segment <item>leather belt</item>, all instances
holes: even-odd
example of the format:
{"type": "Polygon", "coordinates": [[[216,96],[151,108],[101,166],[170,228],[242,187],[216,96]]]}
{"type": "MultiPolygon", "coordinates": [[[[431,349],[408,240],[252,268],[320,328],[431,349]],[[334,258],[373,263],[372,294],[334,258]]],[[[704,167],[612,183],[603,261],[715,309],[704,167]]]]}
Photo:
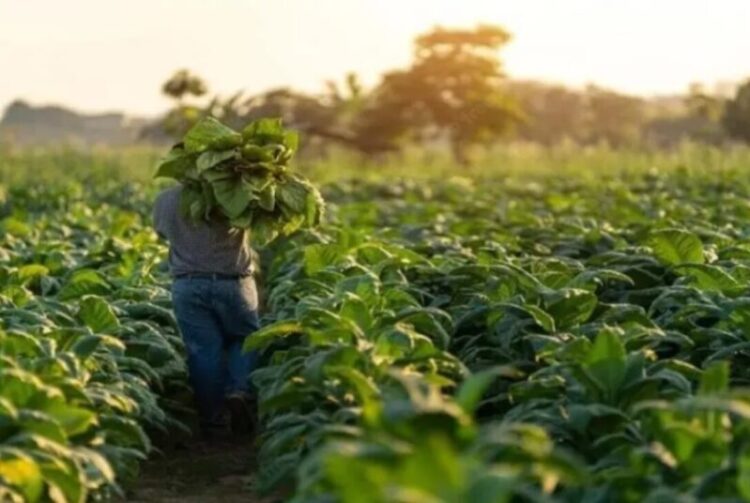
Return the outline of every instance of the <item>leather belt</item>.
{"type": "Polygon", "coordinates": [[[201,279],[224,280],[236,280],[252,276],[250,273],[244,274],[234,274],[212,273],[182,273],[174,276],[175,279],[201,279]]]}

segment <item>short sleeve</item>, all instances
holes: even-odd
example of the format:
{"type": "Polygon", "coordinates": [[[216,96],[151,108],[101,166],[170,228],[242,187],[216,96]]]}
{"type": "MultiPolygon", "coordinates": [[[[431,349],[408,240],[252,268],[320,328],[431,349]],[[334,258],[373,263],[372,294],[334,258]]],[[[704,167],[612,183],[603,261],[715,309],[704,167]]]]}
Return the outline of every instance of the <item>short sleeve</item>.
{"type": "Polygon", "coordinates": [[[165,217],[163,203],[164,198],[164,194],[162,192],[157,198],[154,204],[152,215],[153,227],[159,237],[166,240],[168,238],[165,226],[165,217]]]}

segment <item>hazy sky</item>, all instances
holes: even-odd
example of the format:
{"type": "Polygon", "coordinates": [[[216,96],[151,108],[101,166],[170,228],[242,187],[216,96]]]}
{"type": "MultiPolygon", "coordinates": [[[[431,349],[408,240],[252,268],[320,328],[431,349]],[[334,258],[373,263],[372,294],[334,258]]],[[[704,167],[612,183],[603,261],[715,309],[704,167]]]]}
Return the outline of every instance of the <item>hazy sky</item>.
{"type": "Polygon", "coordinates": [[[359,72],[366,83],[375,83],[380,72],[409,62],[413,36],[437,24],[448,26],[470,26],[480,22],[501,24],[515,36],[503,53],[509,75],[520,78],[537,78],[576,85],[592,82],[639,94],[681,92],[692,81],[736,80],[750,76],[750,0],[4,0],[0,0],[0,108],[18,96],[34,103],[61,103],[89,111],[120,110],[141,114],[156,114],[169,104],[159,93],[160,84],[177,68],[186,66],[206,78],[212,91],[227,94],[240,89],[256,92],[281,84],[309,91],[320,90],[325,79],[340,78],[349,70],[359,72]]]}

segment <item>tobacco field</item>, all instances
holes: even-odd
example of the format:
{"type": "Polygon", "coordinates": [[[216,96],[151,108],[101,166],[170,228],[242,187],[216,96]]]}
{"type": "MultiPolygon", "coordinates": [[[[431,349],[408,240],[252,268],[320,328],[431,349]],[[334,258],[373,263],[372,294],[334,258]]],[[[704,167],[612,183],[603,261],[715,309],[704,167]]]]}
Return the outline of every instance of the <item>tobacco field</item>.
{"type": "MultiPolygon", "coordinates": [[[[429,171],[418,166],[383,168],[316,166],[308,172],[328,203],[322,227],[299,231],[261,248],[263,329],[248,338],[247,347],[263,351],[263,366],[251,376],[259,394],[262,431],[246,456],[258,458],[257,483],[248,493],[272,494],[283,487],[286,500],[296,502],[732,502],[750,498],[750,155],[727,159],[711,155],[643,161],[612,154],[603,166],[582,154],[577,168],[567,159],[550,159],[545,166],[500,157],[491,167],[429,171]]],[[[0,475],[0,501],[80,502],[124,498],[138,481],[139,467],[165,434],[187,430],[190,404],[180,337],[171,309],[165,247],[150,227],[151,202],[162,183],[136,174],[131,163],[65,153],[50,157],[7,153],[0,160],[0,475]]]]}

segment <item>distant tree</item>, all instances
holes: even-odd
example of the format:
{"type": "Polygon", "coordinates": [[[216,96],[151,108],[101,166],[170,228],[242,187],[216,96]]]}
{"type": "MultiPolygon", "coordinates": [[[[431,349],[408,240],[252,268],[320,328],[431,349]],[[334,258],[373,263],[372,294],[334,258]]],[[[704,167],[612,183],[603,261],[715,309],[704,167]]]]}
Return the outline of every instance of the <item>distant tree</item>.
{"type": "Polygon", "coordinates": [[[203,80],[203,79],[186,69],[182,69],[175,72],[162,86],[162,92],[166,95],[180,102],[187,96],[192,96],[199,97],[205,95],[208,89],[203,80]]]}
{"type": "MultiPolygon", "coordinates": [[[[392,144],[380,141],[380,137],[362,133],[355,126],[369,97],[364,91],[356,75],[351,73],[346,76],[343,85],[330,81],[326,83],[327,92],[322,95],[310,95],[283,88],[275,89],[250,98],[240,104],[240,113],[233,116],[237,121],[223,117],[228,124],[239,126],[249,121],[262,117],[281,117],[286,125],[301,132],[305,137],[322,146],[322,142],[335,142],[369,155],[394,149],[392,144]]],[[[223,116],[213,113],[219,117],[223,116]]]]}
{"type": "Polygon", "coordinates": [[[618,93],[592,85],[586,89],[588,142],[593,143],[604,141],[613,146],[621,146],[635,143],[639,140],[641,130],[646,121],[644,103],[642,99],[618,93]]]}
{"type": "Polygon", "coordinates": [[[700,83],[692,83],[689,87],[685,102],[691,116],[704,119],[708,122],[717,123],[720,121],[723,109],[723,100],[718,96],[707,91],[704,85],[700,83]]]}
{"type": "Polygon", "coordinates": [[[199,118],[207,114],[217,116],[229,124],[237,126],[259,116],[280,116],[289,125],[309,135],[344,143],[367,154],[374,154],[395,149],[397,139],[410,135],[417,138],[447,138],[458,161],[466,162],[466,148],[474,143],[492,140],[507,131],[520,117],[501,86],[504,76],[497,52],[511,37],[499,27],[480,26],[472,30],[449,30],[438,28],[416,39],[414,63],[408,69],[387,74],[373,92],[366,93],[355,74],[349,74],[342,85],[329,81],[326,94],[318,96],[305,95],[286,89],[275,89],[247,99],[240,93],[225,99],[214,97],[206,107],[193,104],[187,100],[205,95],[208,89],[202,79],[187,70],[178,70],[162,87],[162,91],[177,102],[164,119],[163,128],[170,136],[179,137],[199,118]]]}
{"type": "Polygon", "coordinates": [[[208,90],[202,78],[185,69],[181,69],[175,72],[162,86],[162,92],[167,96],[175,100],[175,105],[167,114],[163,120],[162,127],[168,135],[179,137],[184,133],[205,114],[204,108],[186,101],[188,97],[197,98],[206,94],[208,90]]]}
{"type": "Polygon", "coordinates": [[[330,81],[326,82],[327,93],[326,100],[333,106],[343,112],[350,113],[358,113],[365,98],[365,93],[362,85],[357,75],[351,72],[346,75],[343,86],[339,85],[336,81],[330,81]]]}
{"type": "Polygon", "coordinates": [[[585,97],[581,92],[569,89],[563,86],[531,81],[513,81],[506,84],[507,91],[517,102],[519,107],[523,114],[523,119],[517,128],[519,136],[525,140],[540,143],[544,145],[553,145],[567,139],[582,143],[586,138],[587,118],[587,105],[585,97]]]}
{"type": "Polygon", "coordinates": [[[285,88],[279,88],[254,97],[248,100],[249,109],[243,118],[245,122],[262,117],[280,117],[288,126],[305,132],[314,134],[333,127],[336,123],[337,119],[336,111],[319,97],[296,92],[285,88]]]}
{"type": "Polygon", "coordinates": [[[506,132],[517,120],[519,116],[512,103],[501,87],[504,77],[497,51],[510,40],[510,36],[502,27],[480,26],[472,30],[449,29],[438,28],[417,38],[414,60],[410,68],[386,74],[370,102],[365,106],[355,129],[358,136],[369,138],[371,142],[385,145],[403,135],[410,134],[422,138],[443,135],[448,139],[458,162],[466,162],[466,148],[473,143],[491,140],[506,132]]]}
{"type": "Polygon", "coordinates": [[[723,126],[730,136],[746,143],[750,143],[750,79],[738,88],[734,97],[727,101],[722,119],[723,126]]]}

